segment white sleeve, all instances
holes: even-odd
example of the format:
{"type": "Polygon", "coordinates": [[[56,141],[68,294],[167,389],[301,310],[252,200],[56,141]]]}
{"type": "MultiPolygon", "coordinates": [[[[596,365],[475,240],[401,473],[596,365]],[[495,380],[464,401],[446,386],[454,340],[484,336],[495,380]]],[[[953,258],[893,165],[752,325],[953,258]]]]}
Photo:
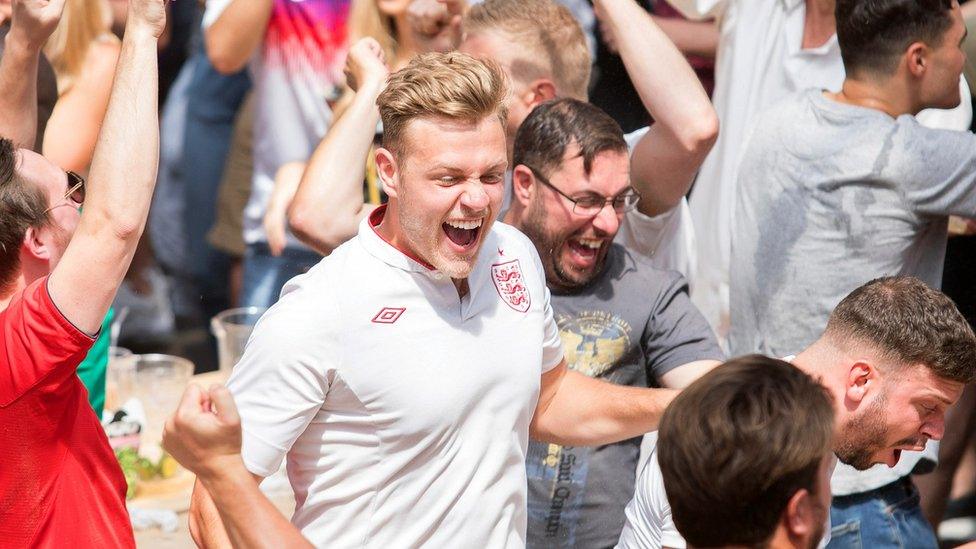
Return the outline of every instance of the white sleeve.
{"type": "Polygon", "coordinates": [[[209,28],[219,17],[226,8],[233,0],[207,0],[205,10],[202,21],[202,27],[205,29],[209,28]]]}
{"type": "Polygon", "coordinates": [[[679,271],[690,282],[695,274],[696,260],[695,235],[687,200],[683,197],[679,205],[666,212],[653,217],[648,216],[634,209],[626,213],[614,241],[649,259],[656,268],[679,271]]]}
{"type": "Polygon", "coordinates": [[[656,457],[656,452],[651,452],[637,480],[634,497],[625,509],[625,523],[617,549],[658,549],[662,547],[681,549],[686,548],[686,542],[679,534],[671,518],[671,509],[667,499],[662,476],[656,457]]]}
{"type": "Polygon", "coordinates": [[[248,470],[258,475],[269,476],[277,471],[283,458],[322,407],[338,363],[339,351],[336,306],[324,304],[321,295],[309,297],[309,292],[297,291],[285,296],[260,319],[248,342],[243,356],[234,368],[227,385],[234,396],[241,417],[243,433],[242,458],[248,470]]]}
{"type": "Polygon", "coordinates": [[[521,241],[525,248],[528,255],[531,259],[531,268],[534,272],[528,276],[533,276],[536,282],[534,287],[540,288],[543,296],[544,331],[543,344],[543,350],[542,373],[546,373],[556,367],[564,359],[564,350],[558,327],[554,319],[554,315],[551,303],[551,294],[546,283],[544,266],[533,243],[523,233],[518,232],[521,241]]]}

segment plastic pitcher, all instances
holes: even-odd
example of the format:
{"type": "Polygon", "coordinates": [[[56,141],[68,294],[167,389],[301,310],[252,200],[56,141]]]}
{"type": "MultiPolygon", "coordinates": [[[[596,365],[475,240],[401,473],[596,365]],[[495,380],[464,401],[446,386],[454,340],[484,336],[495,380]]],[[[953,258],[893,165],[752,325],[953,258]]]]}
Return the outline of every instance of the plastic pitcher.
{"type": "Polygon", "coordinates": [[[188,360],[176,356],[161,354],[134,355],[135,395],[142,403],[146,417],[146,426],[142,438],[142,443],[158,444],[161,439],[162,430],[166,419],[175,412],[184,391],[188,385],[194,372],[194,364],[188,360]]]}
{"type": "Polygon", "coordinates": [[[267,308],[255,307],[227,309],[211,319],[211,330],[217,340],[218,348],[219,366],[220,370],[229,373],[242,356],[245,346],[258,319],[266,312],[267,308]]]}

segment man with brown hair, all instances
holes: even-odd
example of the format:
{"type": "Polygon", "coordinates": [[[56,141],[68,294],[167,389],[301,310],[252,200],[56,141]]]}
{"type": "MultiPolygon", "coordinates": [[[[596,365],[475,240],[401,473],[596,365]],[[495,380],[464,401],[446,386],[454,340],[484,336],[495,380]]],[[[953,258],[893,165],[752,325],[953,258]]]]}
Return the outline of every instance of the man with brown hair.
{"type": "MultiPolygon", "coordinates": [[[[146,220],[155,182],[158,149],[156,44],[165,24],[164,0],[131,0],[129,16],[110,101],[95,149],[89,184],[73,173],[66,173],[45,158],[6,139],[0,139],[0,464],[0,544],[12,547],[57,547],[64,546],[135,547],[125,503],[126,483],[105,434],[86,397],[86,391],[75,372],[92,344],[131,260],[146,220]]],[[[0,72],[0,116],[8,128],[19,125],[18,141],[21,146],[33,145],[36,126],[36,91],[34,84],[39,48],[58,22],[64,1],[16,0],[12,4],[13,22],[0,72]],[[27,54],[32,59],[24,73],[12,74],[14,57],[27,54]]]]}
{"type": "MultiPolygon", "coordinates": [[[[504,131],[506,86],[498,66],[458,53],[421,55],[390,78],[378,101],[384,129],[383,146],[375,153],[379,176],[390,201],[361,223],[359,234],[310,271],[287,285],[279,302],[262,318],[228,384],[240,409],[244,431],[242,460],[256,478],[272,474],[287,455],[290,478],[299,503],[292,521],[316,545],[404,547],[429,546],[524,547],[526,511],[525,454],[529,436],[568,445],[600,445],[631,438],[654,428],[673,391],[619,387],[567,370],[540,262],[531,243],[513,228],[493,222],[499,213],[507,160],[504,131]]],[[[199,544],[226,544],[216,511],[200,485],[196,488],[190,525],[199,544]]]]}
{"type": "Polygon", "coordinates": [[[763,547],[771,549],[813,549],[820,543],[830,506],[830,471],[834,462],[830,451],[834,420],[834,407],[829,392],[813,378],[789,363],[757,355],[734,358],[690,385],[674,401],[662,417],[657,447],[658,459],[675,523],[690,547],[763,547]]]}
{"type": "MultiPolygon", "coordinates": [[[[964,385],[976,377],[976,335],[948,297],[912,277],[888,277],[869,281],[846,296],[834,309],[820,338],[789,361],[815,378],[830,392],[837,406],[833,450],[841,462],[861,471],[876,464],[897,465],[903,451],[922,449],[928,440],[939,440],[944,434],[946,409],[958,400],[964,385]]],[[[627,507],[627,520],[620,546],[628,548],[643,547],[648,543],[670,547],[684,547],[684,542],[676,533],[654,455],[640,474],[634,499],[627,507]]],[[[916,507],[912,516],[900,517],[894,530],[862,514],[859,533],[863,539],[876,530],[915,540],[915,546],[923,545],[924,531],[906,531],[915,520],[924,520],[916,507]]],[[[917,500],[917,493],[909,478],[874,491],[873,498],[882,509],[917,500]]],[[[864,499],[856,498],[833,498],[834,513],[862,504],[864,499]]],[[[885,544],[872,536],[872,546],[885,544]]]]}

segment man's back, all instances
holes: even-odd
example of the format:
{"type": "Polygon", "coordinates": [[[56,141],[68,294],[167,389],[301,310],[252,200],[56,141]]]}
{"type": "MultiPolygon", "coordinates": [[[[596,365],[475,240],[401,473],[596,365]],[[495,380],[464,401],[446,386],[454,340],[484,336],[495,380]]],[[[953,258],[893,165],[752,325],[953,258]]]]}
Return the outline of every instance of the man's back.
{"type": "Polygon", "coordinates": [[[733,354],[761,352],[775,356],[789,354],[806,347],[822,332],[830,311],[848,292],[867,280],[888,275],[913,275],[934,287],[940,286],[948,214],[976,211],[976,138],[967,133],[925,129],[910,115],[894,119],[881,111],[842,104],[827,98],[820,90],[810,90],[785,100],[761,116],[746,149],[739,175],[740,188],[732,237],[731,302],[731,347],[733,354]]]}

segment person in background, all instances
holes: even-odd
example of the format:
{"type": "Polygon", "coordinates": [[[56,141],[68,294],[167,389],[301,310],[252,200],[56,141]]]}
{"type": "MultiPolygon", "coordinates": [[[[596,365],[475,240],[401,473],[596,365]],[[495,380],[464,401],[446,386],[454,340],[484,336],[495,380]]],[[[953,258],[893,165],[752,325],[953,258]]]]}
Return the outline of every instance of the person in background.
{"type": "Polygon", "coordinates": [[[244,237],[247,247],[244,258],[242,305],[266,307],[275,302],[285,282],[318,262],[321,257],[289,234],[283,254],[272,256],[262,222],[274,187],[274,178],[280,167],[289,162],[306,160],[334,120],[332,108],[340,95],[341,69],[347,47],[347,22],[350,0],[308,0],[301,2],[282,0],[212,0],[207,3],[204,21],[207,54],[217,71],[227,74],[235,72],[249,64],[255,87],[254,142],[254,176],[250,198],[244,213],[244,237]]]}
{"type": "MultiPolygon", "coordinates": [[[[76,374],[77,365],[91,347],[135,251],[146,220],[155,182],[158,150],[156,47],[165,23],[165,0],[131,0],[127,27],[109,104],[95,149],[89,183],[62,170],[51,161],[7,139],[0,139],[0,358],[0,506],[0,540],[16,548],[95,544],[110,548],[135,546],[125,502],[126,481],[99,421],[85,398],[85,390],[76,374]]],[[[35,85],[40,48],[54,30],[64,7],[64,1],[14,0],[5,56],[0,61],[0,117],[2,128],[28,146],[35,142],[37,97],[35,85]]]]}
{"type": "MultiPolygon", "coordinates": [[[[37,115],[35,137],[35,143],[22,144],[22,136],[18,136],[13,133],[11,125],[0,120],[0,135],[6,135],[22,146],[29,147],[36,152],[40,152],[42,148],[46,127],[58,97],[58,89],[55,73],[49,61],[42,51],[40,55],[35,86],[37,101],[35,108],[37,115]]],[[[2,58],[6,44],[6,37],[10,30],[11,8],[11,0],[0,0],[0,58],[2,58]]],[[[24,75],[7,75],[21,79],[24,75]]]]}
{"type": "Polygon", "coordinates": [[[789,363],[753,354],[731,360],[687,387],[664,413],[658,437],[658,453],[664,485],[670,501],[675,524],[690,548],[761,547],[772,549],[815,549],[823,536],[830,505],[830,471],[834,462],[831,450],[834,421],[834,404],[828,391],[813,378],[789,363]]]}
{"type": "Polygon", "coordinates": [[[44,50],[54,69],[57,77],[59,97],[48,125],[43,147],[44,155],[66,170],[86,175],[89,169],[98,133],[105,115],[122,42],[111,33],[108,6],[105,0],[67,0],[64,14],[57,28],[46,44],[44,50]]]}
{"type": "MultiPolygon", "coordinates": [[[[972,133],[926,128],[913,116],[926,108],[950,109],[960,104],[959,80],[965,56],[959,47],[966,33],[958,4],[949,0],[837,0],[836,11],[837,36],[847,75],[838,93],[815,88],[791,96],[759,116],[741,162],[732,251],[731,304],[732,321],[731,346],[733,353],[761,352],[781,356],[815,341],[837,301],[871,277],[914,275],[933,288],[940,288],[949,215],[972,215],[976,210],[976,137],[972,133]]],[[[933,442],[924,453],[906,453],[898,463],[861,472],[840,465],[832,480],[834,536],[830,545],[843,548],[860,541],[875,548],[892,546],[935,547],[935,536],[920,511],[914,487],[897,510],[902,526],[892,542],[878,498],[908,482],[909,474],[929,472],[939,446],[933,442]]]]}

